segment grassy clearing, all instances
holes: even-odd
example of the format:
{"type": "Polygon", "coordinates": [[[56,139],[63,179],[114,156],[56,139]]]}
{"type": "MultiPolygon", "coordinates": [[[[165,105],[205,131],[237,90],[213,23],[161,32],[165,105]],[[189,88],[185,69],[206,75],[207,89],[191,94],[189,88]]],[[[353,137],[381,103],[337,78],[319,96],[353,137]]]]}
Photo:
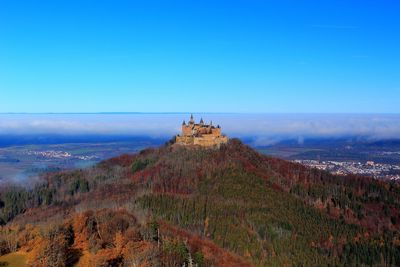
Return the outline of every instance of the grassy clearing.
{"type": "Polygon", "coordinates": [[[21,252],[14,252],[16,253],[12,253],[4,255],[0,257],[0,266],[15,267],[23,267],[27,266],[26,261],[26,254],[21,252]]]}

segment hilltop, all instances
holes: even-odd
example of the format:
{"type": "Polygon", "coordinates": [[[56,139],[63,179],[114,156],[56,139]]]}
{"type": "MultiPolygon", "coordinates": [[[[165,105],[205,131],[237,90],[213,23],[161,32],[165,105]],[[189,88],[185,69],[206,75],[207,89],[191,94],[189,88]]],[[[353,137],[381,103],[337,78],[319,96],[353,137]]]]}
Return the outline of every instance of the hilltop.
{"type": "Polygon", "coordinates": [[[212,149],[200,148],[196,149],[168,144],[156,149],[146,149],[135,155],[124,155],[104,161],[92,168],[47,174],[42,177],[42,182],[31,189],[15,186],[3,188],[0,197],[0,215],[3,225],[1,230],[0,251],[4,254],[17,251],[26,255],[28,261],[39,266],[133,266],[180,266],[192,263],[202,266],[344,266],[362,264],[376,266],[400,266],[400,189],[398,185],[358,176],[338,176],[279,159],[262,155],[234,138],[227,143],[212,149]]]}

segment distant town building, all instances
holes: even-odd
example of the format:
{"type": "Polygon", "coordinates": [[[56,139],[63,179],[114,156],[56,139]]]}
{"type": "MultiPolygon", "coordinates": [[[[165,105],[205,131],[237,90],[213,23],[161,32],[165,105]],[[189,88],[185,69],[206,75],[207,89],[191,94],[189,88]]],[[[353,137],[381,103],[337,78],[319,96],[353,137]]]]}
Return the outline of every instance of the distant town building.
{"type": "Polygon", "coordinates": [[[216,127],[212,125],[211,121],[209,125],[204,123],[202,118],[199,123],[196,124],[192,114],[188,123],[183,120],[182,126],[182,130],[181,134],[176,136],[176,144],[181,145],[188,145],[186,146],[195,145],[206,147],[211,147],[215,146],[218,147],[222,144],[228,143],[228,136],[221,134],[221,128],[218,124],[216,127]]]}

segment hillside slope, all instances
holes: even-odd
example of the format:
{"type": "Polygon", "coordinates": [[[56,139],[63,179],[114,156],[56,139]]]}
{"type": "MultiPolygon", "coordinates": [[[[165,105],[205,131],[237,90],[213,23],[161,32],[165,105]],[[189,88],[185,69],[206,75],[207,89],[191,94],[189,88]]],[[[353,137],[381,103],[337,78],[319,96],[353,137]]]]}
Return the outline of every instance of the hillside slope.
{"type": "Polygon", "coordinates": [[[328,266],[344,266],[362,264],[396,266],[400,265],[399,213],[400,209],[400,189],[398,185],[386,183],[363,177],[340,177],[285,161],[264,156],[236,140],[231,140],[227,145],[215,150],[180,147],[169,144],[158,149],[145,150],[136,155],[125,155],[105,161],[93,168],[45,175],[41,184],[30,190],[15,186],[3,189],[1,196],[1,217],[3,221],[0,244],[2,253],[19,250],[29,253],[28,261],[55,266],[71,265],[86,266],[130,266],[134,263],[150,266],[181,266],[190,262],[203,266],[328,266]]]}

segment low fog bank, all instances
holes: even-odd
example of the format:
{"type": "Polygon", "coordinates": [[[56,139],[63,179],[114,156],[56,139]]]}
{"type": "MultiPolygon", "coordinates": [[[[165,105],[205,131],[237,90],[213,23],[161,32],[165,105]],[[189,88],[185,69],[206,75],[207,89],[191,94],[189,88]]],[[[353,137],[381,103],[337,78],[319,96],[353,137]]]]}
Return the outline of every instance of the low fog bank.
{"type": "Polygon", "coordinates": [[[39,145],[73,144],[115,143],[138,142],[145,142],[157,146],[164,143],[169,139],[166,137],[157,137],[134,135],[121,135],[117,134],[113,135],[96,134],[77,134],[43,133],[42,134],[38,133],[32,134],[28,133],[24,134],[22,133],[14,134],[8,133],[10,134],[0,134],[0,148],[15,146],[32,145],[32,144],[39,145]]]}
{"type": "MultiPolygon", "coordinates": [[[[338,138],[350,136],[371,140],[377,140],[396,139],[400,138],[400,115],[394,114],[304,114],[194,114],[196,121],[200,121],[201,116],[207,124],[212,120],[214,125],[220,124],[224,132],[231,137],[238,137],[246,140],[255,146],[265,146],[289,139],[296,140],[300,143],[309,138],[338,138]]],[[[0,114],[0,144],[10,138],[22,140],[28,136],[37,138],[38,142],[57,136],[73,140],[81,138],[92,139],[101,141],[127,139],[133,136],[152,139],[161,141],[170,139],[174,135],[179,133],[182,121],[189,119],[190,114],[0,114]]]]}

